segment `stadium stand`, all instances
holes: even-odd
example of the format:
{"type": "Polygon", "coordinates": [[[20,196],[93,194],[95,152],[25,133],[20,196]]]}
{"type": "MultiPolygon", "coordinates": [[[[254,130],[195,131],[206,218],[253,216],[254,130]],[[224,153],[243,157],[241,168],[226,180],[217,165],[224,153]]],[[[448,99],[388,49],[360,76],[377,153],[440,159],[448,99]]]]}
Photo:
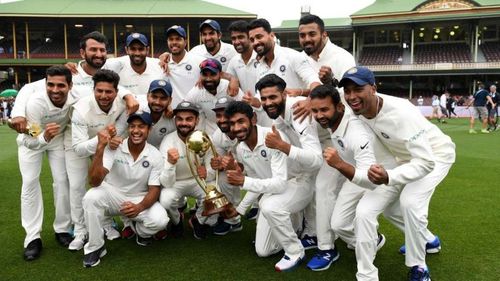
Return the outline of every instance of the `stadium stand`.
{"type": "Polygon", "coordinates": [[[398,46],[378,46],[376,47],[364,47],[359,60],[359,63],[363,65],[383,65],[402,64],[403,49],[398,46]]]}
{"type": "Polygon", "coordinates": [[[486,61],[491,62],[496,62],[500,61],[500,42],[486,42],[479,46],[485,57],[486,61]]]}
{"type": "Polygon", "coordinates": [[[466,63],[472,61],[470,47],[464,43],[444,43],[436,44],[432,44],[419,44],[415,46],[415,62],[418,64],[445,63],[466,63]]]}

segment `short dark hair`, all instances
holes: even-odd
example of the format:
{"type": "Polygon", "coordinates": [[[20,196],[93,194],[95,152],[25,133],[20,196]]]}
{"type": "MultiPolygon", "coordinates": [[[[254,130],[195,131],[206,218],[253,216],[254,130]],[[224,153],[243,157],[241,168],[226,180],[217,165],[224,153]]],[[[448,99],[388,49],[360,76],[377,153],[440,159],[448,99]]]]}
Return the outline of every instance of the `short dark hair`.
{"type": "Polygon", "coordinates": [[[255,19],[250,22],[248,26],[248,31],[258,28],[262,27],[266,32],[271,33],[272,31],[270,24],[266,19],[260,18],[259,19],[255,19]]]}
{"type": "Polygon", "coordinates": [[[118,86],[120,78],[118,74],[115,72],[111,70],[104,69],[100,69],[96,71],[96,72],[92,78],[92,79],[94,83],[94,87],[95,89],[95,85],[99,82],[105,82],[112,83],[114,88],[118,91],[118,86]]]}
{"type": "Polygon", "coordinates": [[[339,92],[336,88],[330,85],[319,85],[313,89],[309,95],[310,99],[314,99],[316,98],[323,99],[327,97],[330,97],[334,105],[338,105],[341,101],[339,92]]]}
{"type": "Polygon", "coordinates": [[[225,109],[224,113],[227,117],[231,117],[237,113],[245,114],[250,120],[252,119],[254,114],[253,111],[252,107],[246,103],[241,101],[234,101],[229,103],[225,109]]]}
{"type": "Polygon", "coordinates": [[[248,34],[248,29],[249,23],[246,21],[242,20],[232,21],[228,28],[228,31],[231,32],[240,32],[248,34]]]}
{"type": "Polygon", "coordinates": [[[260,91],[265,88],[272,87],[276,86],[280,92],[284,91],[286,87],[286,82],[280,77],[275,74],[268,74],[263,77],[256,83],[255,87],[257,91],[260,91]]]}
{"type": "Polygon", "coordinates": [[[88,39],[92,39],[100,43],[104,43],[106,48],[107,48],[108,44],[108,40],[107,40],[106,36],[101,33],[97,31],[93,31],[83,36],[80,41],[80,49],[86,50],[85,49],[86,47],[86,43],[88,39]]]}
{"type": "Polygon", "coordinates": [[[66,81],[69,85],[72,81],[72,75],[70,70],[64,66],[60,65],[53,65],[46,70],[46,77],[51,76],[65,76],[66,81]]]}
{"type": "Polygon", "coordinates": [[[319,17],[315,15],[311,14],[307,14],[307,15],[302,16],[299,21],[299,26],[302,25],[308,24],[315,23],[319,26],[321,32],[324,32],[325,28],[325,25],[323,20],[319,17]]]}

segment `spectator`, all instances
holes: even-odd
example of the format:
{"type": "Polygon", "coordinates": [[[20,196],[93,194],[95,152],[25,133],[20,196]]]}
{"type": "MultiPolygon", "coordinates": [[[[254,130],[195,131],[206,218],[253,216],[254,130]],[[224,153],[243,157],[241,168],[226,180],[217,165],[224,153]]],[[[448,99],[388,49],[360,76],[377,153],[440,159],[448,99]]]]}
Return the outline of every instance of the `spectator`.
{"type": "Polygon", "coordinates": [[[496,89],[496,85],[491,85],[489,89],[490,89],[489,95],[492,99],[492,103],[487,103],[488,115],[488,130],[491,131],[495,131],[498,127],[497,123],[498,113],[498,104],[500,100],[500,96],[497,92],[496,89]]]}
{"type": "Polygon", "coordinates": [[[424,100],[422,96],[419,96],[417,100],[417,105],[419,106],[423,106],[424,100]]]}
{"type": "Polygon", "coordinates": [[[449,118],[451,118],[452,114],[455,115],[456,118],[458,118],[458,116],[454,111],[456,106],[457,100],[458,99],[454,96],[448,96],[446,103],[446,108],[448,112],[449,118]]]}
{"type": "Polygon", "coordinates": [[[432,113],[430,119],[432,120],[435,116],[438,120],[438,122],[445,123],[446,123],[443,119],[442,112],[441,114],[440,100],[438,96],[437,95],[433,95],[432,98],[432,113]]]}
{"type": "Polygon", "coordinates": [[[449,97],[450,96],[448,92],[446,90],[440,97],[440,103],[439,103],[441,111],[443,115],[443,119],[445,117],[450,118],[450,116],[447,110],[447,105],[446,107],[447,101],[447,100],[449,97]]]}
{"type": "Polygon", "coordinates": [[[482,126],[481,133],[491,133],[487,130],[488,114],[486,104],[489,103],[494,104],[490,96],[488,91],[484,88],[484,84],[480,83],[478,86],[478,90],[473,96],[466,108],[469,108],[472,104],[473,106],[472,112],[470,120],[470,126],[469,133],[474,134],[478,133],[474,129],[474,124],[476,117],[477,119],[481,118],[482,122],[482,126]]]}

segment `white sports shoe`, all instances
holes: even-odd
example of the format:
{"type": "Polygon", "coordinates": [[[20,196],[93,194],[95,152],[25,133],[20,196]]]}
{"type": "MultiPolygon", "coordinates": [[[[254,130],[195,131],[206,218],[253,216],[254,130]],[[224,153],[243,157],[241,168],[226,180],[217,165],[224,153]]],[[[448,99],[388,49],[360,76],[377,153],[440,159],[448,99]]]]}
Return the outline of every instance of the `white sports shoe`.
{"type": "Polygon", "coordinates": [[[121,237],[120,233],[111,225],[104,227],[104,231],[107,239],[109,240],[113,240],[117,239],[121,237]]]}
{"type": "Polygon", "coordinates": [[[69,244],[68,249],[71,251],[78,251],[82,249],[83,248],[86,241],[86,237],[87,236],[79,234],[81,235],[76,235],[72,242],[69,244]]]}
{"type": "Polygon", "coordinates": [[[275,270],[279,272],[285,272],[293,270],[295,267],[299,265],[304,258],[305,257],[305,253],[303,252],[300,256],[294,257],[292,258],[285,254],[281,260],[277,263],[275,265],[275,270]]]}

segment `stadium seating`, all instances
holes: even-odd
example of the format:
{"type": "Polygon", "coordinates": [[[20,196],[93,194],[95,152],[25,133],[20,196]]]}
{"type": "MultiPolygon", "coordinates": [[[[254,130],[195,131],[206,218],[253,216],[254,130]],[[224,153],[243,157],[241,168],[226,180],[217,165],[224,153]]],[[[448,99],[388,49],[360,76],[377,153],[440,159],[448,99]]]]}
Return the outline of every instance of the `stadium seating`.
{"type": "Polygon", "coordinates": [[[363,65],[389,65],[402,64],[403,49],[397,46],[382,46],[380,47],[364,47],[362,51],[361,56],[358,62],[363,65]]]}
{"type": "Polygon", "coordinates": [[[500,42],[486,42],[479,46],[485,57],[486,61],[491,62],[496,62],[500,61],[500,42]]]}
{"type": "Polygon", "coordinates": [[[415,46],[415,55],[414,60],[416,64],[448,63],[463,63],[472,62],[471,55],[469,46],[464,43],[443,43],[439,44],[419,44],[415,46]]]}

